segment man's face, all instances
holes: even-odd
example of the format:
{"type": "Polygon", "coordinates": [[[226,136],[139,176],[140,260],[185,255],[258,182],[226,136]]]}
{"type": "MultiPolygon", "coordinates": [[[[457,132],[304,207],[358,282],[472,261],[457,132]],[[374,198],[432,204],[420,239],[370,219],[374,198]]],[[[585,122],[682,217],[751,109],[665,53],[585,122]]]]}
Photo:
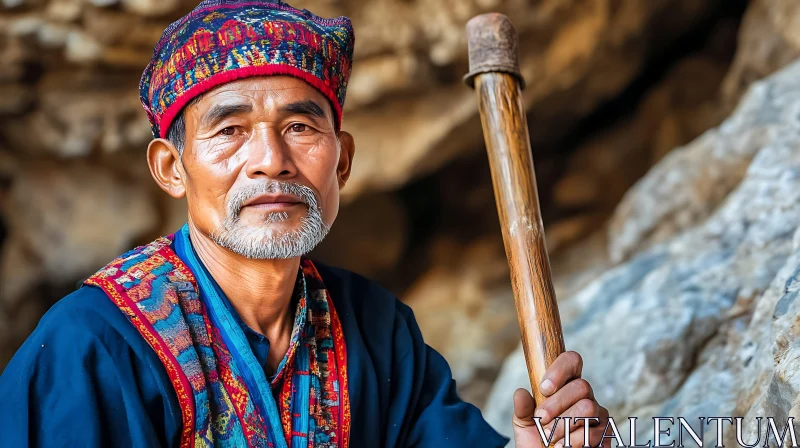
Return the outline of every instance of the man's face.
{"type": "Polygon", "coordinates": [[[335,129],[333,111],[327,99],[309,84],[293,77],[269,76],[234,81],[211,90],[185,110],[186,140],[181,162],[190,220],[197,230],[213,239],[220,245],[249,258],[292,258],[306,253],[323,239],[338,212],[339,192],[349,173],[353,138],[344,134],[345,150],[335,129]]]}

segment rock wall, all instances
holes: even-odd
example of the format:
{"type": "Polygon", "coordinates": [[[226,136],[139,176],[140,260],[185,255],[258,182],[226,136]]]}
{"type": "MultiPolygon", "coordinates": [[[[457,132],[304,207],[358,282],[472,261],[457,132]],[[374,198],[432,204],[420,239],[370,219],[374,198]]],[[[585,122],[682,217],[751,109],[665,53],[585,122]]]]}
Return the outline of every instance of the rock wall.
{"type": "Polygon", "coordinates": [[[800,32],[797,25],[800,20],[800,6],[795,2],[784,0],[754,0],[750,4],[743,20],[738,45],[738,52],[723,86],[724,98],[730,103],[735,103],[751,83],[772,73],[800,56],[800,32]]]}
{"type": "MultiPolygon", "coordinates": [[[[788,416],[800,417],[800,365],[797,361],[800,345],[800,302],[796,301],[800,266],[800,143],[800,61],[753,86],[730,118],[685,147],[671,152],[628,193],[611,221],[608,240],[611,258],[626,260],[601,275],[564,302],[566,348],[580,352],[585,360],[584,375],[593,385],[596,397],[620,421],[628,417],[681,416],[696,424],[700,416],[746,416],[750,424],[744,438],[749,443],[757,437],[754,416],[772,416],[785,422],[788,416]]],[[[509,434],[511,415],[510,398],[514,389],[527,383],[527,373],[519,350],[507,360],[484,413],[491,422],[509,434]]],[[[643,441],[652,437],[652,426],[639,427],[643,441]]],[[[735,445],[734,431],[729,430],[724,443],[735,445]]],[[[706,446],[713,446],[713,431],[707,430],[706,446]]]]}
{"type": "MultiPolygon", "coordinates": [[[[326,16],[347,15],[353,19],[357,32],[356,62],[347,102],[346,127],[354,132],[361,147],[347,194],[353,196],[368,190],[391,189],[437,168],[463,151],[481,147],[474,96],[459,81],[466,69],[464,22],[475,14],[495,9],[513,16],[521,36],[523,71],[530,85],[525,98],[535,119],[531,133],[546,142],[569,132],[570,125],[593,110],[601,102],[617,95],[641,70],[646,59],[695,26],[711,13],[719,1],[661,0],[644,2],[599,0],[580,2],[553,0],[534,2],[515,0],[455,0],[417,1],[383,0],[357,2],[297,1],[297,7],[306,7],[326,16]]],[[[193,2],[133,0],[90,2],[78,0],[6,0],[7,10],[0,17],[0,52],[4,58],[1,112],[16,117],[2,129],[10,149],[25,148],[25,152],[71,157],[142,148],[149,138],[142,114],[138,112],[136,79],[148,60],[153,45],[169,20],[188,10],[193,2]]]]}

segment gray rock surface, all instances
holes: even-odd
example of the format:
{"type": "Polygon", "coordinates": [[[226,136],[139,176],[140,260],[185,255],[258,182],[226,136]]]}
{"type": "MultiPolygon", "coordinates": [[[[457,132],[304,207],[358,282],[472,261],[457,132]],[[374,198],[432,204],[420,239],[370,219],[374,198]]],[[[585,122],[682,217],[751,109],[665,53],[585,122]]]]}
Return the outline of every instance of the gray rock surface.
{"type": "MultiPolygon", "coordinates": [[[[623,260],[570,298],[564,298],[566,347],[584,355],[584,375],[593,385],[597,398],[618,420],[633,416],[685,416],[690,422],[701,416],[772,416],[783,419],[800,416],[800,306],[796,299],[800,285],[800,61],[752,87],[729,119],[684,148],[673,151],[630,191],[611,224],[609,249],[612,259],[623,260]]],[[[507,360],[485,409],[485,417],[502,432],[510,434],[512,390],[527,384],[527,374],[519,350],[507,360]]],[[[652,425],[643,425],[638,430],[651,433],[652,425]]],[[[724,438],[735,437],[732,430],[724,438]]]]}
{"type": "Polygon", "coordinates": [[[5,273],[0,284],[0,296],[4,305],[13,306],[22,300],[32,283],[43,277],[54,284],[69,282],[108,263],[108,251],[122,253],[130,247],[133,240],[156,222],[156,212],[146,191],[140,190],[118,178],[114,174],[87,163],[64,162],[59,165],[51,164],[35,164],[20,171],[18,179],[14,184],[3,207],[8,217],[9,244],[5,245],[0,256],[0,272],[5,273]]]}

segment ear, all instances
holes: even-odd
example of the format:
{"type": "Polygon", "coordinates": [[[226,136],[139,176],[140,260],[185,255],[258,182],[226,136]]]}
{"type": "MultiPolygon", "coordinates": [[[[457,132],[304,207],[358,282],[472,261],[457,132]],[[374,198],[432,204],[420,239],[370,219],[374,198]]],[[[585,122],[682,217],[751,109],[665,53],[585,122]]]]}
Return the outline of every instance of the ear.
{"type": "Polygon", "coordinates": [[[151,141],[147,150],[147,160],[152,177],[161,189],[174,198],[182,198],[186,193],[186,187],[184,182],[185,176],[178,151],[172,143],[165,139],[159,138],[151,141]]]}
{"type": "Polygon", "coordinates": [[[355,149],[354,137],[349,133],[345,131],[341,131],[338,133],[338,137],[340,144],[340,154],[337,166],[337,174],[339,186],[340,189],[344,187],[350,176],[355,149]]]}

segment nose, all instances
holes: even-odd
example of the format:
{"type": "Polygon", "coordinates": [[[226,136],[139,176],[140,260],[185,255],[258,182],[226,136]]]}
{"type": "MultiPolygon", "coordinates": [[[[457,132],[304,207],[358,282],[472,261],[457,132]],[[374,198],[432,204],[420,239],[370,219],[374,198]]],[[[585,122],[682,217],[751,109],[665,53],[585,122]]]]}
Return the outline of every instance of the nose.
{"type": "Polygon", "coordinates": [[[265,177],[278,180],[291,178],[295,176],[297,172],[289,147],[283,139],[280,132],[270,127],[255,131],[249,144],[248,158],[246,169],[247,175],[252,178],[265,177]]]}

